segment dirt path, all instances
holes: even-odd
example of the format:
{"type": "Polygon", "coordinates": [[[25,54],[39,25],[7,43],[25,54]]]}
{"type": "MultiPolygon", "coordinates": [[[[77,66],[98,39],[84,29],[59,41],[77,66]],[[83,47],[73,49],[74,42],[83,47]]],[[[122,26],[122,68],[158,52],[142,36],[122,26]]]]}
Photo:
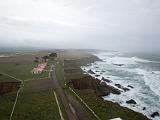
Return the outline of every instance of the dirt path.
{"type": "Polygon", "coordinates": [[[64,109],[67,115],[69,120],[78,120],[76,113],[72,105],[69,101],[60,85],[56,77],[55,70],[55,66],[53,65],[51,66],[51,70],[50,74],[51,78],[54,82],[54,88],[58,96],[59,96],[64,107],[64,109]]]}

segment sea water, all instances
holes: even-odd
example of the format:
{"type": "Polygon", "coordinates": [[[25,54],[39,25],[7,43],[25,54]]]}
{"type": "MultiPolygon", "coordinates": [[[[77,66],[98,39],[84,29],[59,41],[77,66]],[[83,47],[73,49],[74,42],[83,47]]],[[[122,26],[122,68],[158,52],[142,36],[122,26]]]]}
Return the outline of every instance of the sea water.
{"type": "MultiPolygon", "coordinates": [[[[148,117],[154,120],[160,120],[160,117],[151,118],[150,115],[154,112],[159,112],[160,114],[160,54],[144,53],[139,54],[137,53],[131,53],[107,52],[101,52],[97,54],[94,54],[99,57],[102,61],[97,62],[90,64],[87,66],[83,66],[82,69],[87,72],[89,70],[91,70],[99,76],[100,81],[103,77],[112,81],[111,83],[106,83],[108,84],[115,87],[120,90],[123,92],[119,95],[111,94],[108,96],[102,97],[106,100],[118,103],[122,106],[127,107],[135,111],[142,113],[148,117]],[[130,89],[129,91],[125,91],[122,89],[116,87],[115,84],[119,84],[124,87],[130,89]],[[135,100],[137,104],[135,105],[131,104],[127,104],[126,101],[130,100],[131,99],[135,100]],[[129,87],[129,85],[133,87],[133,88],[129,87]]],[[[90,74],[94,77],[96,75],[92,74],[90,74]]]]}

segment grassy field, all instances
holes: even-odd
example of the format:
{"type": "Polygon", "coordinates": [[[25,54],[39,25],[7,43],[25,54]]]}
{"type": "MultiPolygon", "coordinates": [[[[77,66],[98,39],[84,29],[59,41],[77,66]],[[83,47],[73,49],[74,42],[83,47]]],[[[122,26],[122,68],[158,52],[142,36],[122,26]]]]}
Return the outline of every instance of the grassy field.
{"type": "Polygon", "coordinates": [[[3,72],[15,77],[19,79],[24,80],[34,79],[48,77],[48,71],[44,71],[42,74],[38,75],[33,75],[31,72],[31,71],[33,68],[33,67],[37,66],[38,63],[33,62],[35,58],[35,57],[39,56],[38,57],[45,55],[43,54],[38,53],[33,55],[32,54],[30,55],[23,55],[10,57],[4,58],[0,58],[0,72],[3,72]]]}
{"type": "MultiPolygon", "coordinates": [[[[33,53],[35,54],[31,54],[16,56],[5,58],[0,58],[0,72],[8,74],[14,77],[23,81],[23,85],[19,95],[18,99],[12,119],[13,120],[52,120],[60,120],[60,118],[58,108],[53,91],[53,84],[51,80],[49,79],[38,79],[41,78],[45,78],[49,77],[50,64],[54,63],[53,61],[49,61],[47,66],[46,71],[39,75],[32,75],[31,70],[39,63],[35,63],[33,62],[36,56],[40,57],[44,55],[46,55],[46,53],[33,53]]],[[[10,116],[16,97],[16,92],[12,92],[7,94],[0,96],[0,120],[8,120],[10,116]]],[[[15,81],[16,83],[16,80],[10,77],[0,74],[0,82],[11,82],[15,81]]]]}
{"type": "Polygon", "coordinates": [[[7,76],[0,73],[0,82],[19,82],[13,78],[7,76]]]}
{"type": "Polygon", "coordinates": [[[64,62],[60,62],[60,61],[56,63],[56,74],[57,78],[59,81],[61,86],[64,87],[65,87],[65,82],[66,84],[64,76],[63,63],[64,62]]]}
{"type": "Polygon", "coordinates": [[[2,96],[0,96],[0,120],[9,120],[10,115],[12,110],[13,105],[15,101],[16,96],[16,92],[11,92],[13,93],[9,93],[2,96]]]}
{"type": "Polygon", "coordinates": [[[48,90],[47,90],[36,92],[22,92],[20,93],[18,101],[16,106],[15,111],[13,115],[13,120],[45,120],[60,120],[60,118],[57,105],[56,102],[52,89],[48,90]]]}

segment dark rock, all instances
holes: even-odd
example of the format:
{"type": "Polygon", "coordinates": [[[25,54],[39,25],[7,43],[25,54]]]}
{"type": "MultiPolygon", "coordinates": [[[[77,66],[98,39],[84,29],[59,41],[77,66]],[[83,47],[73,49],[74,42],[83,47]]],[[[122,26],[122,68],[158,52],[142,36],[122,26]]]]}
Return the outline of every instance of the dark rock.
{"type": "Polygon", "coordinates": [[[154,112],[151,116],[152,118],[156,118],[154,117],[158,116],[156,117],[160,116],[158,112],[154,112]]]}
{"type": "Polygon", "coordinates": [[[107,79],[106,80],[103,76],[102,79],[102,80],[106,82],[111,83],[111,80],[107,79]]]}
{"type": "Polygon", "coordinates": [[[95,71],[98,72],[100,71],[95,71]]]}
{"type": "Polygon", "coordinates": [[[99,83],[102,85],[100,86],[104,86],[108,85],[104,82],[99,83]]]}
{"type": "Polygon", "coordinates": [[[100,75],[95,74],[97,75],[94,76],[99,77],[100,75]]]}
{"type": "Polygon", "coordinates": [[[146,110],[146,107],[143,107],[143,110],[146,110]]]}
{"type": "Polygon", "coordinates": [[[125,102],[128,104],[138,104],[132,99],[128,101],[125,102]]]}
{"type": "Polygon", "coordinates": [[[118,66],[123,66],[125,64],[112,64],[118,66]]]}
{"type": "Polygon", "coordinates": [[[129,85],[126,87],[135,88],[133,86],[129,85]]]}
{"type": "Polygon", "coordinates": [[[122,88],[125,92],[130,90],[130,89],[123,87],[125,88],[122,88]]]}
{"type": "Polygon", "coordinates": [[[0,75],[1,76],[2,76],[1,72],[0,75]]]}
{"type": "Polygon", "coordinates": [[[124,87],[119,84],[115,84],[115,86],[117,86],[119,88],[124,90],[125,92],[131,90],[129,89],[124,87]]]}
{"type": "Polygon", "coordinates": [[[92,74],[96,74],[90,69],[88,72],[88,73],[92,74]]]}
{"type": "Polygon", "coordinates": [[[83,89],[90,89],[95,91],[96,95],[100,97],[102,96],[106,96],[110,94],[110,93],[119,95],[121,92],[121,91],[111,86],[106,84],[105,82],[102,82],[98,79],[93,78],[95,77],[90,76],[86,76],[80,79],[74,79],[70,80],[72,81],[73,88],[76,89],[80,89],[78,90],[83,89]]]}
{"type": "Polygon", "coordinates": [[[115,84],[115,86],[117,86],[119,88],[123,87],[119,84],[115,84]]]}

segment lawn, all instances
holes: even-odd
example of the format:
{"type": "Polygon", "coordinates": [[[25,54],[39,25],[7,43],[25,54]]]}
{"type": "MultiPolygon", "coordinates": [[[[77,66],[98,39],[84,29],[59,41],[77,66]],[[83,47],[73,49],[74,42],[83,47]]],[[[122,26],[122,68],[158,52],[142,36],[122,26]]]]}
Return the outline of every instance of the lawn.
{"type": "MultiPolygon", "coordinates": [[[[58,120],[60,119],[58,109],[55,100],[53,92],[51,88],[42,90],[32,91],[29,87],[25,87],[28,85],[27,81],[37,81],[36,85],[37,83],[38,85],[38,78],[44,78],[48,77],[50,66],[47,66],[46,71],[39,75],[33,75],[31,72],[32,68],[36,66],[39,63],[34,63],[33,61],[35,57],[36,56],[42,56],[42,54],[38,53],[39,54],[34,53],[35,55],[23,55],[5,58],[0,58],[0,72],[5,73],[14,77],[22,80],[24,84],[24,87],[20,93],[18,98],[18,102],[17,102],[15,111],[13,117],[13,119],[18,120],[26,120],[24,119],[33,120],[40,120],[49,119],[58,120]]],[[[10,116],[16,96],[16,92],[11,92],[0,96],[0,120],[8,120],[10,116]]],[[[18,82],[18,81],[12,78],[2,74],[0,74],[0,82],[18,82]]],[[[7,86],[6,87],[8,90],[7,86]]]]}
{"type": "Polygon", "coordinates": [[[63,63],[64,62],[60,62],[60,61],[56,63],[56,75],[58,80],[59,80],[61,87],[65,87],[65,83],[66,83],[64,76],[63,63]]]}
{"type": "Polygon", "coordinates": [[[0,120],[9,120],[10,115],[12,110],[13,105],[15,101],[16,96],[16,92],[11,92],[13,93],[6,94],[2,96],[0,96],[0,120]]]}
{"type": "Polygon", "coordinates": [[[0,73],[0,82],[20,82],[18,81],[13,78],[7,76],[0,73]]]}
{"type": "Polygon", "coordinates": [[[60,120],[59,112],[58,111],[58,107],[56,103],[55,96],[54,98],[53,90],[51,89],[49,90],[47,90],[35,92],[28,92],[24,91],[20,93],[18,101],[16,106],[15,111],[13,115],[13,120],[60,120]]]}
{"type": "MultiPolygon", "coordinates": [[[[24,55],[11,57],[5,58],[0,58],[0,72],[3,72],[8,74],[19,79],[23,80],[36,79],[41,78],[48,77],[48,73],[50,72],[46,71],[45,71],[41,74],[37,75],[33,75],[31,72],[32,69],[36,66],[37,66],[38,63],[33,62],[36,56],[40,55],[39,54],[37,55],[24,55]]],[[[47,69],[48,71],[48,68],[47,69]]]]}

